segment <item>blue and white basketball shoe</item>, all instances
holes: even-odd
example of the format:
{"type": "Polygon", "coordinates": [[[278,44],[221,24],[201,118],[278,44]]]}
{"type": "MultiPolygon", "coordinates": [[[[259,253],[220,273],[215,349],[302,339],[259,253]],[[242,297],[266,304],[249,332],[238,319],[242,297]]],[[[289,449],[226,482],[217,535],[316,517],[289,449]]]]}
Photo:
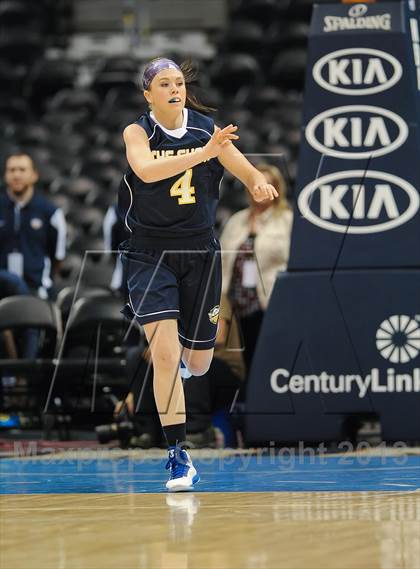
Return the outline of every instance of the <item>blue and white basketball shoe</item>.
{"type": "Polygon", "coordinates": [[[170,476],[168,482],[166,483],[166,487],[169,492],[173,492],[190,491],[194,489],[194,485],[199,482],[200,478],[192,463],[191,459],[187,451],[177,446],[168,448],[168,461],[165,468],[170,470],[170,476]]]}
{"type": "Polygon", "coordinates": [[[192,375],[190,371],[181,359],[180,366],[180,374],[181,378],[186,379],[188,379],[192,377],[192,375]]]}

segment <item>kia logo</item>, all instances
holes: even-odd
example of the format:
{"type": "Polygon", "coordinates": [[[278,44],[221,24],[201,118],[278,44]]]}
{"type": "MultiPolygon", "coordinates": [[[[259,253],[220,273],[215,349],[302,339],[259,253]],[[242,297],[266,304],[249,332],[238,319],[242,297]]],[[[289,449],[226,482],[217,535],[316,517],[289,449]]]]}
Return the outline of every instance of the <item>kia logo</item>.
{"type": "Polygon", "coordinates": [[[334,93],[347,95],[360,96],[376,94],[391,88],[399,81],[402,75],[402,67],[399,61],[389,53],[369,48],[348,48],[329,53],[318,60],[313,67],[313,77],[317,84],[323,88],[334,93]]]}
{"type": "Polygon", "coordinates": [[[357,4],[353,6],[349,9],[348,15],[351,17],[356,17],[354,18],[360,17],[366,14],[368,10],[367,6],[363,4],[357,4]]]}
{"type": "Polygon", "coordinates": [[[365,105],[349,105],[330,109],[314,117],[306,126],[305,133],[308,143],[316,150],[323,154],[344,159],[361,159],[382,156],[392,152],[405,143],[409,133],[408,125],[398,114],[380,107],[365,105]],[[357,115],[350,117],[345,115],[357,115]]]}
{"type": "Polygon", "coordinates": [[[393,229],[409,221],[418,211],[420,202],[418,193],[414,186],[402,178],[385,172],[370,170],[348,170],[329,174],[313,181],[303,188],[298,198],[298,207],[303,217],[311,223],[323,229],[340,233],[359,234],[377,233],[393,229]]]}

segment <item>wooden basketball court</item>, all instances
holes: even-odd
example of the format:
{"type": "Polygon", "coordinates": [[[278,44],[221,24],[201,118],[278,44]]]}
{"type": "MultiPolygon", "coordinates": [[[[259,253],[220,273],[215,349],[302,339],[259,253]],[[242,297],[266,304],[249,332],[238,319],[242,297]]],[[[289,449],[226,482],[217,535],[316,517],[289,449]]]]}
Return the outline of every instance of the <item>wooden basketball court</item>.
{"type": "Polygon", "coordinates": [[[336,568],[391,569],[420,567],[420,457],[418,453],[376,455],[330,456],[322,464],[317,458],[311,463],[296,460],[290,469],[265,457],[211,453],[201,451],[196,461],[203,479],[194,493],[168,494],[162,490],[166,475],[162,453],[127,456],[123,454],[110,458],[79,456],[31,457],[0,460],[2,476],[0,538],[0,565],[2,569],[38,569],[177,568],[181,569],[222,568],[336,568]]]}

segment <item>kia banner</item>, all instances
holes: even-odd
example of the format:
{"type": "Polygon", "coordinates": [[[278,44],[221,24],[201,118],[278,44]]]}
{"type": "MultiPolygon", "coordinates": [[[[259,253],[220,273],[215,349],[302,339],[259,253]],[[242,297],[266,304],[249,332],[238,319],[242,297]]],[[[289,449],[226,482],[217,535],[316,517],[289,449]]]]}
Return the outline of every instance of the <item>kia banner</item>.
{"type": "Polygon", "coordinates": [[[420,159],[419,115],[420,55],[417,21],[410,15],[407,3],[346,4],[315,5],[312,20],[304,104],[304,120],[296,189],[296,205],[289,266],[289,270],[378,267],[411,267],[420,265],[420,159]]]}
{"type": "Polygon", "coordinates": [[[250,443],[345,440],[354,435],[354,425],[362,418],[380,423],[384,441],[418,440],[420,436],[420,135],[420,47],[417,0],[401,3],[333,4],[314,6],[308,58],[302,139],[297,179],[293,230],[288,271],[279,274],[265,314],[247,386],[246,441],[250,443]]]}

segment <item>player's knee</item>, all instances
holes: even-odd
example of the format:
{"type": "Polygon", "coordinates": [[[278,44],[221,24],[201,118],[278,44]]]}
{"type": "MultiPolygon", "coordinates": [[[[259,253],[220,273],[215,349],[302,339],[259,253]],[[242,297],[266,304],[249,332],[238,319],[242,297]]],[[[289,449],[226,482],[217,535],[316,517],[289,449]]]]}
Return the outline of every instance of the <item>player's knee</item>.
{"type": "Polygon", "coordinates": [[[212,360],[204,359],[196,360],[192,359],[194,360],[188,362],[188,368],[192,375],[195,376],[201,376],[206,374],[209,369],[211,361],[212,360]]]}

